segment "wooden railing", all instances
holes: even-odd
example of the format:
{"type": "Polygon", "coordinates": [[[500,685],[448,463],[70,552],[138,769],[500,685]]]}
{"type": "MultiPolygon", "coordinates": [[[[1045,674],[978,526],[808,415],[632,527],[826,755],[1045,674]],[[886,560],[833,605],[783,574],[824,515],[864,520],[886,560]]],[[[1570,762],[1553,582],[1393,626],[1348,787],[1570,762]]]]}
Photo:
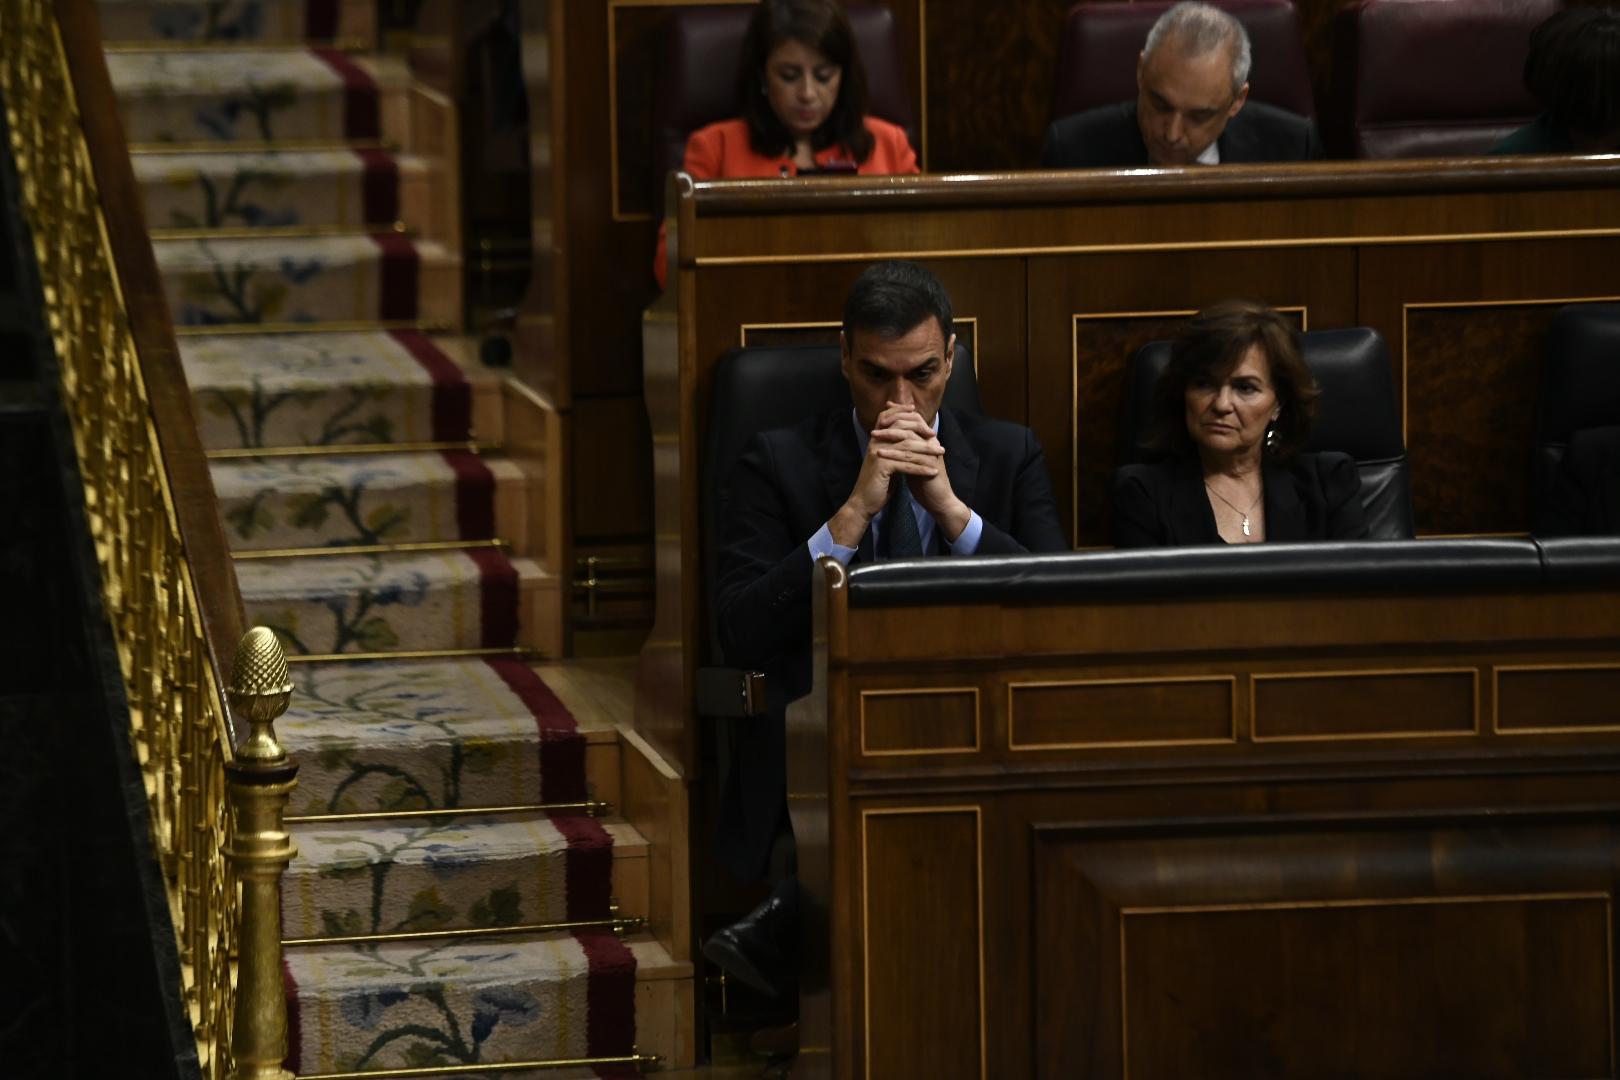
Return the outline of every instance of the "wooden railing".
{"type": "Polygon", "coordinates": [[[85,506],[100,569],[104,605],[114,635],[128,700],[132,739],[151,805],[155,847],[165,872],[188,1008],[204,1077],[232,1076],[233,1013],[241,927],[239,889],[232,871],[233,816],[227,800],[242,774],[222,675],[243,633],[243,609],[214,498],[90,0],[0,0],[0,87],[21,188],[23,217],[33,237],[47,326],[54,348],[84,488],[85,506]]]}

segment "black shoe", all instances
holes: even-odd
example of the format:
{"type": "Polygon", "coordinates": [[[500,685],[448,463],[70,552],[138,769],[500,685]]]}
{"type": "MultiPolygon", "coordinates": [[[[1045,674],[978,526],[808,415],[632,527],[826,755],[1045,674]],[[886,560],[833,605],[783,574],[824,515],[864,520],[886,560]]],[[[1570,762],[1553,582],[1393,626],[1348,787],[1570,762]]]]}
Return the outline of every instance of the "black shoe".
{"type": "Polygon", "coordinates": [[[798,932],[795,890],[778,888],[770,897],[742,919],[716,932],[703,944],[702,951],[706,958],[745,985],[771,998],[783,996],[795,977],[789,957],[795,950],[798,932]]]}

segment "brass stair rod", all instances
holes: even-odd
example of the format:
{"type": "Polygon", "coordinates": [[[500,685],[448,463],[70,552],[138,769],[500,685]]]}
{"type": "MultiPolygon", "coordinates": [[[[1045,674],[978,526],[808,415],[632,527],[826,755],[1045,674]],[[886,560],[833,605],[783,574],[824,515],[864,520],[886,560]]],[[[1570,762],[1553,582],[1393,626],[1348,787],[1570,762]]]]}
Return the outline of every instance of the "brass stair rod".
{"type": "Polygon", "coordinates": [[[242,638],[233,663],[227,696],[235,719],[250,729],[226,769],[229,795],[236,821],[228,855],[241,883],[238,981],[234,1015],[232,1080],[291,1080],[292,1074],[281,1067],[288,1051],[288,1017],[282,970],[280,886],[282,875],[297,851],[284,825],[285,808],[296,783],[296,768],[277,741],[272,722],[287,709],[293,689],[283,651],[271,629],[257,625],[242,638]]]}

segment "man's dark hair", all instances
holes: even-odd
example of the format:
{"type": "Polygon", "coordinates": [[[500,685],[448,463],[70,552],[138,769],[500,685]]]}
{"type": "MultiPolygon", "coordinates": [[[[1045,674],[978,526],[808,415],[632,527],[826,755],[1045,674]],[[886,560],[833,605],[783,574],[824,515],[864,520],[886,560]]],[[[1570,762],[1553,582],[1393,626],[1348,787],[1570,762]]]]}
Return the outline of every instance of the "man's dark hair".
{"type": "Polygon", "coordinates": [[[1155,450],[1177,457],[1193,456],[1197,450],[1186,423],[1186,390],[1198,378],[1222,379],[1240,363],[1250,347],[1258,344],[1268,361],[1269,378],[1281,409],[1275,424],[1276,439],[1267,449],[1284,461],[1299,451],[1307,441],[1315,416],[1320,389],[1301,356],[1296,332],[1285,318],[1265,305],[1249,301],[1229,300],[1209,306],[1190,318],[1173,342],[1169,364],[1155,385],[1148,444],[1155,450]]]}
{"type": "Polygon", "coordinates": [[[860,330],[890,340],[903,336],[930,317],[938,321],[944,340],[948,343],[953,332],[953,319],[950,299],[942,284],[930,271],[911,261],[893,260],[873,264],[859,276],[847,295],[842,327],[846,342],[852,342],[854,332],[860,330]]]}
{"type": "Polygon", "coordinates": [[[1562,132],[1601,137],[1620,130],[1620,12],[1612,8],[1583,7],[1561,10],[1539,24],[1532,33],[1523,73],[1524,85],[1537,100],[1550,122],[1562,132]]]}
{"type": "Polygon", "coordinates": [[[842,70],[839,96],[826,121],[812,134],[812,147],[818,151],[835,144],[843,145],[857,164],[865,162],[873,150],[874,140],[864,123],[869,101],[868,84],[855,37],[842,5],[835,0],[761,0],[745,34],[737,78],[738,94],[754,151],[767,156],[793,153],[795,141],[772,108],[765,90],[766,66],[770,54],[783,43],[793,40],[817,51],[842,70]]]}

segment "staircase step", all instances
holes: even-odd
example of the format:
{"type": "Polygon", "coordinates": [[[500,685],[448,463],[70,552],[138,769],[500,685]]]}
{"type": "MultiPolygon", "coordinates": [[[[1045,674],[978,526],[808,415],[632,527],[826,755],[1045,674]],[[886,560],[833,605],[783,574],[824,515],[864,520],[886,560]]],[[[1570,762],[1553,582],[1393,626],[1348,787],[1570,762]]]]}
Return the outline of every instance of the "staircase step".
{"type": "Polygon", "coordinates": [[[460,260],[438,245],[414,241],[400,234],[373,235],[159,240],[152,245],[175,324],[197,326],[417,320],[451,325],[459,310],[460,260]]]}
{"type": "Polygon", "coordinates": [[[296,457],[214,461],[210,468],[228,541],[236,551],[493,538],[497,487],[521,486],[524,478],[513,463],[464,451],[409,453],[379,453],[348,456],[296,457]]]}
{"type": "Polygon", "coordinates": [[[363,653],[503,647],[518,643],[519,613],[525,608],[525,592],[542,588],[547,575],[529,559],[512,559],[493,549],[265,559],[237,563],[236,570],[249,621],[276,630],[289,654],[363,653]]]}
{"type": "Polygon", "coordinates": [[[110,43],[139,42],[207,42],[232,43],[245,41],[319,39],[367,40],[374,36],[374,8],[370,0],[100,0],[98,7],[103,41],[110,43]]]}
{"type": "MultiPolygon", "coordinates": [[[[282,880],[283,936],[302,938],[516,926],[609,918],[613,865],[620,860],[645,861],[646,845],[628,825],[602,822],[587,815],[530,815],[483,818],[443,818],[358,827],[341,823],[294,828],[298,853],[282,880]]],[[[638,915],[645,913],[645,896],[635,898],[638,915]]],[[[645,874],[635,874],[637,888],[644,888],[645,874]]]]}
{"type": "Polygon", "coordinates": [[[413,332],[370,331],[355,333],[324,332],[254,336],[208,335],[182,338],[179,345],[203,444],[207,449],[222,449],[404,443],[461,440],[477,435],[471,419],[499,406],[499,383],[471,357],[475,346],[468,339],[413,332]]]}
{"type": "Polygon", "coordinates": [[[515,659],[448,659],[293,665],[295,689],[289,710],[277,723],[278,737],[301,768],[288,813],[295,815],[389,812],[562,803],[609,797],[592,781],[590,747],[616,741],[612,729],[591,728],[590,717],[570,710],[532,668],[515,659]]]}
{"type": "Polygon", "coordinates": [[[373,946],[320,945],[289,948],[286,959],[290,996],[290,1065],[300,1074],[331,1071],[482,1064],[622,1055],[634,1050],[638,957],[657,952],[634,947],[605,932],[587,931],[502,940],[385,943],[373,946]]]}
{"type": "Polygon", "coordinates": [[[402,179],[414,180],[427,169],[424,161],[373,149],[338,149],[325,150],[222,153],[136,153],[132,160],[150,228],[255,227],[319,226],[328,227],[392,226],[400,217],[402,179]]]}
{"type": "Polygon", "coordinates": [[[403,89],[400,67],[328,49],[215,50],[109,53],[107,65],[130,144],[207,141],[264,141],[379,138],[383,131],[383,97],[403,89]]]}

